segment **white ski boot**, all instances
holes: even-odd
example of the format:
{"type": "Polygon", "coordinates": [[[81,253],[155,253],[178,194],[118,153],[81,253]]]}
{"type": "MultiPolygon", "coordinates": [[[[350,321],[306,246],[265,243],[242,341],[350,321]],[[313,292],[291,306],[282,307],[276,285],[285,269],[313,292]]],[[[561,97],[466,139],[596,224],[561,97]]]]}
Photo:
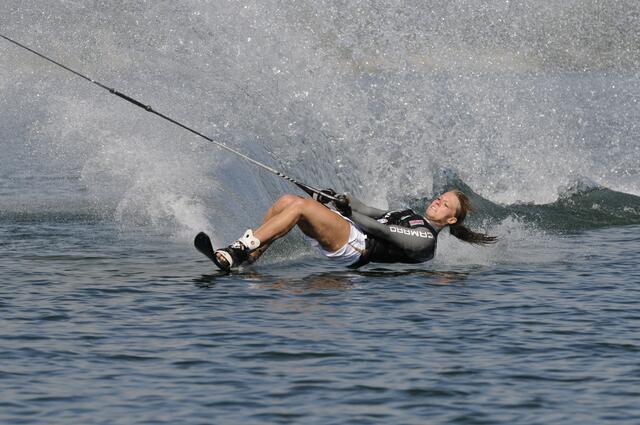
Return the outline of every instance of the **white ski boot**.
{"type": "Polygon", "coordinates": [[[221,270],[228,271],[241,265],[249,259],[249,254],[260,246],[260,242],[253,234],[253,230],[249,229],[243,234],[243,236],[232,244],[225,248],[216,250],[214,262],[221,270]]]}

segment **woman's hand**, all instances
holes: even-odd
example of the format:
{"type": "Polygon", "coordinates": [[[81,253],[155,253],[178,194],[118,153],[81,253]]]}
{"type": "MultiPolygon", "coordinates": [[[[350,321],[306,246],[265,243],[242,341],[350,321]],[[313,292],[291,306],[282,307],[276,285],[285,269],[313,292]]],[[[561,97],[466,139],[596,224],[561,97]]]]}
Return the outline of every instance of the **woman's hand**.
{"type": "Polygon", "coordinates": [[[312,199],[313,199],[323,204],[327,204],[333,200],[329,198],[322,195],[325,194],[330,196],[335,197],[336,197],[337,193],[333,189],[330,188],[326,189],[320,190],[320,193],[314,193],[312,197],[312,199]]]}
{"type": "Polygon", "coordinates": [[[336,196],[337,199],[333,202],[336,208],[343,216],[348,217],[352,215],[352,211],[349,198],[346,193],[342,194],[336,196]]]}

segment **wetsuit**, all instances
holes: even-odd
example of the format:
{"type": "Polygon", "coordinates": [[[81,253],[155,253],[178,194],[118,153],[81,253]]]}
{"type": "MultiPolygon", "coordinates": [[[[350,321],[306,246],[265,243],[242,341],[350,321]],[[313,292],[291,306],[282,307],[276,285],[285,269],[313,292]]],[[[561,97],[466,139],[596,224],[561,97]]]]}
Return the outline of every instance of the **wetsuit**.
{"type": "Polygon", "coordinates": [[[358,261],[349,267],[356,268],[371,262],[386,263],[420,263],[432,259],[435,253],[437,241],[438,230],[428,222],[426,218],[410,209],[390,211],[369,207],[351,196],[350,203],[352,212],[349,217],[367,236],[365,250],[358,261]]]}

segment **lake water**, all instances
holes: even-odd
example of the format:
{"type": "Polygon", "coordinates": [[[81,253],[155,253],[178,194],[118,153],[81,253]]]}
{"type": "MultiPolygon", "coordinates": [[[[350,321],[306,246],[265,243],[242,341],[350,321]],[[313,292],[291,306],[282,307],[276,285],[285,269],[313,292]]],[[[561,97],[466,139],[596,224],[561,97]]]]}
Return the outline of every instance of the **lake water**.
{"type": "Polygon", "coordinates": [[[437,262],[426,268],[339,270],[312,256],[256,267],[227,276],[216,275],[210,263],[186,244],[138,233],[121,235],[106,223],[2,222],[2,333],[0,385],[3,393],[1,423],[384,423],[584,423],[637,423],[639,419],[640,345],[639,226],[594,230],[552,240],[542,248],[557,257],[543,263],[524,261],[450,267],[437,262]]]}
{"type": "Polygon", "coordinates": [[[493,247],[468,247],[442,231],[434,261],[419,265],[368,266],[356,271],[337,268],[306,245],[297,229],[275,245],[257,264],[224,276],[192,246],[194,234],[207,230],[216,245],[227,244],[258,223],[269,205],[294,187],[0,39],[0,424],[266,424],[640,424],[640,148],[638,134],[640,88],[637,3],[621,2],[602,8],[597,2],[490,2],[480,8],[470,2],[421,4],[254,1],[212,4],[201,0],[110,5],[100,1],[58,2],[8,0],[0,17],[0,31],[305,183],[349,191],[378,208],[423,205],[447,187],[463,188],[477,207],[468,224],[500,238],[493,247]]]}

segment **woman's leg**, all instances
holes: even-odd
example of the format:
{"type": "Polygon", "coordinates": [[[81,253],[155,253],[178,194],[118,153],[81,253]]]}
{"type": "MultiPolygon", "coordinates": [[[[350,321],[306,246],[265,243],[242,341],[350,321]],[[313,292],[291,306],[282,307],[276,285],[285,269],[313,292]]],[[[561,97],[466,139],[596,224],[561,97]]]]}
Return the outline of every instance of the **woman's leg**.
{"type": "Polygon", "coordinates": [[[348,240],[350,229],[350,223],[342,217],[316,201],[291,195],[285,195],[275,204],[272,213],[266,221],[254,232],[254,236],[258,238],[262,243],[269,243],[285,235],[296,225],[308,236],[318,241],[323,248],[328,251],[335,251],[342,247],[348,240]]]}
{"type": "MultiPolygon", "coordinates": [[[[281,212],[285,208],[291,204],[297,197],[293,195],[284,195],[277,200],[269,209],[263,219],[263,224],[270,220],[273,217],[281,212]]],[[[249,262],[252,263],[256,261],[270,246],[273,241],[265,242],[261,241],[260,247],[250,253],[249,258],[249,262]]]]}
{"type": "Polygon", "coordinates": [[[274,241],[288,233],[296,224],[304,234],[318,241],[323,248],[328,251],[335,251],[341,248],[348,240],[350,232],[350,223],[342,217],[316,201],[292,195],[284,195],[268,211],[261,226],[254,232],[254,236],[260,240],[261,246],[251,254],[250,261],[255,261],[270,245],[274,241]]]}

